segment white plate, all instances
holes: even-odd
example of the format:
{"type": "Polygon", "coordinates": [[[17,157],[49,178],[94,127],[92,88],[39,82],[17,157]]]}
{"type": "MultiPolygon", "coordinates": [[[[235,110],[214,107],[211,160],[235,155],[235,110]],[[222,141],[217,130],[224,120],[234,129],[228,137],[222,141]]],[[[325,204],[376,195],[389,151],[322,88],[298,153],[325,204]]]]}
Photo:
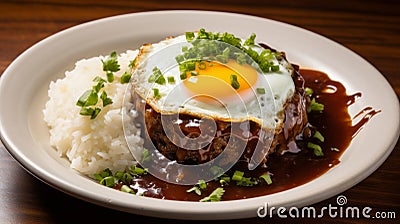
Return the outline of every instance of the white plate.
{"type": "Polygon", "coordinates": [[[0,127],[1,139],[12,156],[31,173],[48,184],[66,193],[93,203],[115,209],[143,215],[183,219],[214,219],[256,217],[258,208],[266,203],[270,206],[303,206],[318,202],[342,192],[358,183],[379,167],[391,152],[399,135],[399,106],[397,98],[387,81],[376,69],[359,56],[342,46],[324,37],[294,26],[266,19],[251,16],[229,13],[198,11],[162,11],[130,14],[93,21],[60,32],[34,45],[18,57],[4,72],[0,81],[0,127]],[[341,81],[350,93],[361,91],[363,95],[351,108],[350,113],[354,114],[368,105],[383,111],[372,119],[356,137],[341,158],[339,165],[320,177],[300,187],[271,195],[242,200],[213,203],[188,202],[164,200],[135,196],[104,187],[70,169],[66,160],[58,157],[57,153],[50,147],[48,130],[42,119],[42,110],[46,101],[49,82],[63,76],[65,70],[70,70],[77,59],[105,55],[114,50],[122,52],[128,49],[135,49],[144,43],[159,41],[167,36],[180,34],[186,31],[197,30],[202,28],[213,31],[227,31],[246,38],[252,32],[257,33],[257,39],[287,53],[289,61],[327,72],[331,78],[341,81]]]}

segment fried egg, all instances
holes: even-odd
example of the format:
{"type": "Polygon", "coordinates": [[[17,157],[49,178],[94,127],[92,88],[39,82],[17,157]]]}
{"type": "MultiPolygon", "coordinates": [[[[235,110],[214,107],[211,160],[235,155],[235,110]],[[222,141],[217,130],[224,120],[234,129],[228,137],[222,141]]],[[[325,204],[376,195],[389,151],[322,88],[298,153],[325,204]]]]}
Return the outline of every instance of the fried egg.
{"type": "MultiPolygon", "coordinates": [[[[195,62],[195,69],[189,72],[181,73],[176,57],[182,54],[182,49],[192,47],[186,39],[185,35],[171,37],[157,43],[143,45],[136,60],[132,80],[132,85],[135,91],[156,111],[162,114],[186,114],[201,117],[210,117],[218,120],[230,122],[253,121],[258,123],[262,128],[271,129],[284,125],[284,104],[294,95],[295,87],[292,78],[293,67],[284,59],[275,57],[270,60],[279,67],[279,71],[270,71],[266,73],[261,72],[256,63],[251,64],[246,63],[242,64],[235,60],[230,59],[224,62],[206,59],[195,62]],[[150,79],[158,69],[164,78],[164,82],[155,82],[150,79]]],[[[255,44],[252,49],[259,53],[265,49],[255,44]]]]}

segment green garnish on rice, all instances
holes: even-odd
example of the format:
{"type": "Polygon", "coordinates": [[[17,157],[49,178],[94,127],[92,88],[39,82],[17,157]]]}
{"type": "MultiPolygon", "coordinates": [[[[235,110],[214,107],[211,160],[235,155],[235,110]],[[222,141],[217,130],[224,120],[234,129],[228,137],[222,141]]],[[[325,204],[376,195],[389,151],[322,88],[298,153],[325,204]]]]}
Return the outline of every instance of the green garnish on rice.
{"type": "MultiPolygon", "coordinates": [[[[78,100],[76,104],[77,106],[81,107],[80,115],[85,116],[90,116],[91,119],[95,119],[104,107],[113,103],[112,99],[108,97],[106,91],[101,91],[105,86],[108,81],[108,85],[112,85],[115,79],[114,73],[120,71],[120,66],[118,63],[118,59],[115,51],[108,56],[107,60],[101,60],[103,70],[106,74],[107,81],[97,75],[92,81],[96,83],[91,89],[84,92],[78,100]],[[103,105],[97,105],[100,100],[103,105]]],[[[129,83],[131,78],[130,72],[125,72],[120,79],[121,84],[129,83]]],[[[133,60],[132,64],[136,60],[133,60]]]]}

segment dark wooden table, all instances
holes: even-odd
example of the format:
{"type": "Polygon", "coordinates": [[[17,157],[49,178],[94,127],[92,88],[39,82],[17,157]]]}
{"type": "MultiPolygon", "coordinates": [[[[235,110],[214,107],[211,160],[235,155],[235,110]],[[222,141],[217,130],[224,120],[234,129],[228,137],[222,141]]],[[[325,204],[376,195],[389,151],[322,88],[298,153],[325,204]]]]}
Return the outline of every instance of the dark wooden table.
{"type": "MultiPolygon", "coordinates": [[[[323,1],[301,0],[296,1],[282,0],[278,1],[234,0],[217,1],[213,0],[193,1],[181,0],[169,1],[155,0],[140,1],[106,0],[0,0],[0,74],[21,53],[36,42],[61,30],[88,21],[114,15],[153,10],[180,9],[197,9],[236,12],[254,15],[293,24],[323,35],[340,43],[354,51],[376,66],[392,85],[399,97],[400,93],[400,0],[377,0],[369,1],[359,0],[327,2],[323,1]]],[[[186,221],[165,220],[129,214],[104,208],[88,203],[67,195],[52,188],[38,180],[25,171],[7,152],[0,143],[0,223],[80,223],[78,218],[83,218],[91,223],[131,222],[138,223],[157,223],[162,222],[183,223],[186,221]]],[[[359,184],[342,193],[348,198],[348,205],[362,207],[370,207],[375,211],[395,211],[397,219],[376,220],[354,219],[333,219],[328,216],[318,219],[305,220],[293,219],[288,220],[276,218],[272,220],[266,219],[252,219],[228,221],[218,221],[218,223],[240,223],[297,222],[301,223],[310,222],[361,223],[382,221],[399,223],[400,193],[400,143],[398,142],[390,156],[379,169],[359,184]]],[[[330,204],[336,204],[336,196],[314,205],[317,209],[330,204]]]]}

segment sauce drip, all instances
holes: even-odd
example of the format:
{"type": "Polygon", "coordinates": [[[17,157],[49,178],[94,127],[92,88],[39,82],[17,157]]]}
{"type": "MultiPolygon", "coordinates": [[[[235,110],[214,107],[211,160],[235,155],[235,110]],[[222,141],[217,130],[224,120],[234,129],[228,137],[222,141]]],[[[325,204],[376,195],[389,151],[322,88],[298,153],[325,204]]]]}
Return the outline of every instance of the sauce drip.
{"type": "MultiPolygon", "coordinates": [[[[273,183],[270,185],[263,183],[250,187],[237,186],[233,181],[228,185],[224,186],[225,191],[222,200],[232,200],[248,198],[266,195],[282,191],[302,185],[320,176],[336,165],[340,163],[339,159],[342,154],[349,145],[352,139],[373,116],[380,112],[370,107],[366,107],[352,119],[348,113],[348,107],[354,103],[363,94],[357,93],[347,96],[345,87],[339,82],[331,80],[325,73],[319,71],[308,69],[300,69],[300,73],[303,77],[305,81],[305,87],[312,88],[317,102],[324,104],[325,107],[323,113],[318,113],[312,112],[308,114],[309,123],[316,128],[325,137],[325,141],[319,144],[323,150],[324,156],[320,157],[315,156],[313,150],[306,148],[306,142],[299,140],[295,144],[292,142],[287,151],[282,155],[271,154],[268,158],[266,164],[251,171],[245,171],[245,177],[258,177],[267,172],[271,173],[273,183]],[[354,119],[358,119],[357,123],[353,124],[354,119]]],[[[197,201],[209,195],[216,188],[221,186],[218,181],[212,181],[207,184],[207,190],[203,191],[201,196],[194,193],[185,192],[193,186],[178,185],[165,182],[150,175],[146,175],[141,178],[132,179],[131,187],[145,196],[172,200],[193,201],[197,201]]],[[[226,174],[231,176],[235,170],[247,170],[247,164],[239,162],[226,174]]],[[[122,185],[117,185],[117,190],[122,185]]]]}

